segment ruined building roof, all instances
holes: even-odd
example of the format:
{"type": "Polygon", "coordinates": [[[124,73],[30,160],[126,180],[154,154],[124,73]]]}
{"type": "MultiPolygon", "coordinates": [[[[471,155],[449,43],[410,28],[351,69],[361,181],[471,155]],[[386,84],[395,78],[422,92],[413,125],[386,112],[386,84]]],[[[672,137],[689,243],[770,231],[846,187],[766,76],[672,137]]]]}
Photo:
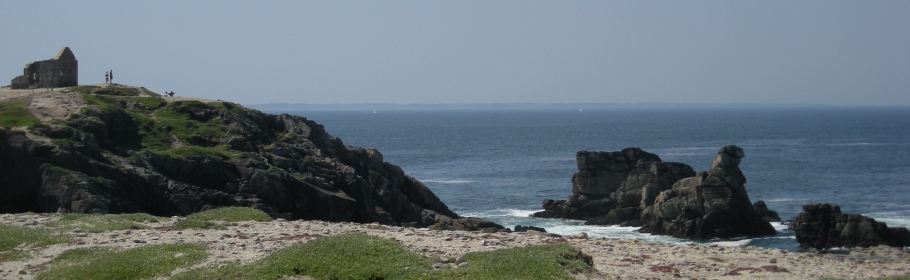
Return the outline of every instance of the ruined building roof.
{"type": "Polygon", "coordinates": [[[71,50],[67,47],[64,47],[59,51],[55,57],[55,59],[60,60],[62,59],[75,60],[75,57],[71,50]]]}

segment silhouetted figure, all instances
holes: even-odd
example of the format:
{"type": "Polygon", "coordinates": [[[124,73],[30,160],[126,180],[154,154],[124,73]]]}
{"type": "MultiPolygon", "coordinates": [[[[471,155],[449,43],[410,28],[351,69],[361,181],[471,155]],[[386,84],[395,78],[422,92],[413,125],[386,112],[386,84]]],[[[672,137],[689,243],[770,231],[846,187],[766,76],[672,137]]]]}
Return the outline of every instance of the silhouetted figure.
{"type": "Polygon", "coordinates": [[[110,83],[113,84],[113,71],[111,70],[109,71],[110,79],[110,83]]]}

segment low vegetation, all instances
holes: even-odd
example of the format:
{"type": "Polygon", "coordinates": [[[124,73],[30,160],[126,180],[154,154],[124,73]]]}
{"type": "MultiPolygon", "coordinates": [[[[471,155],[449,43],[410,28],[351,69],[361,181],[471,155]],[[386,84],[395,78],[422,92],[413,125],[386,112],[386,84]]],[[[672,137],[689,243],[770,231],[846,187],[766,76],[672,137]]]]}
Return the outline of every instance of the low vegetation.
{"type": "Polygon", "coordinates": [[[179,243],[175,244],[150,245],[122,251],[100,248],[75,249],[66,252],[57,257],[49,269],[37,275],[35,279],[145,279],[170,275],[172,271],[180,267],[189,267],[205,259],[208,255],[205,251],[205,246],[200,244],[179,243]]]}
{"type": "Polygon", "coordinates": [[[63,88],[63,92],[73,92],[80,93],[88,95],[90,94],[99,95],[122,96],[138,96],[142,93],[151,92],[141,88],[139,89],[131,87],[117,86],[108,86],[104,87],[98,86],[84,85],[82,86],[69,87],[64,89],[63,88]]]}
{"type": "Polygon", "coordinates": [[[66,242],[66,239],[51,230],[39,228],[33,228],[22,226],[12,226],[0,224],[0,262],[19,259],[23,258],[27,256],[25,252],[15,249],[19,246],[24,244],[25,247],[39,247],[66,242]]]}
{"type": "Polygon", "coordinates": [[[591,258],[568,245],[549,245],[507,249],[489,252],[471,253],[464,256],[467,263],[457,268],[453,268],[447,264],[442,269],[434,270],[431,261],[411,251],[394,241],[361,233],[353,233],[321,238],[282,249],[256,262],[246,265],[234,263],[223,263],[213,266],[191,270],[177,275],[171,279],[278,279],[284,276],[305,275],[318,279],[572,279],[570,272],[585,272],[591,270],[591,258]]]}
{"type": "Polygon", "coordinates": [[[144,229],[148,227],[137,222],[157,222],[162,218],[143,213],[135,213],[133,214],[99,215],[87,214],[66,214],[61,219],[47,223],[47,227],[54,227],[63,231],[72,231],[78,229],[85,232],[99,232],[129,229],[144,229]]]}
{"type": "Polygon", "coordinates": [[[13,100],[11,101],[6,101],[0,102],[0,127],[10,128],[13,127],[27,126],[28,127],[38,123],[40,121],[30,113],[26,108],[26,101],[22,100],[13,100]]]}
{"type": "Polygon", "coordinates": [[[233,222],[252,221],[270,221],[271,217],[259,210],[245,207],[224,207],[195,213],[188,216],[184,219],[175,224],[175,228],[180,229],[188,229],[192,228],[199,229],[225,229],[224,225],[215,221],[233,222]]]}

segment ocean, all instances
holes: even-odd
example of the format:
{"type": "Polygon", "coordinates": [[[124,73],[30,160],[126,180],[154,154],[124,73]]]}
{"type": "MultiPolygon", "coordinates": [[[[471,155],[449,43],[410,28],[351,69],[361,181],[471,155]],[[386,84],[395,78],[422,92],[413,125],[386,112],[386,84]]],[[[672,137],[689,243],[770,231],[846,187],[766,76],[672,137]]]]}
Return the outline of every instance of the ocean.
{"type": "MultiPolygon", "coordinates": [[[[725,144],[735,144],[743,148],[746,155],[740,166],[747,179],[746,188],[752,202],[763,200],[786,221],[794,218],[806,203],[823,202],[839,204],[843,212],[867,215],[892,226],[910,227],[910,108],[798,108],[683,108],[520,109],[401,110],[271,111],[304,116],[324,125],[327,132],[342,139],[346,145],[376,148],[384,155],[385,161],[398,165],[409,175],[423,182],[457,214],[484,218],[511,228],[518,224],[544,227],[550,232],[565,234],[584,232],[596,237],[631,238],[676,243],[691,243],[686,240],[636,233],[637,228],[610,226],[585,226],[581,221],[527,217],[540,210],[543,199],[565,199],[571,192],[571,177],[576,170],[575,155],[578,150],[613,151],[634,146],[658,155],[662,160],[689,164],[697,171],[708,170],[716,152],[725,144]]],[[[713,244],[733,246],[753,246],[799,250],[794,236],[785,225],[774,223],[780,233],[773,237],[707,241],[713,244]]]]}

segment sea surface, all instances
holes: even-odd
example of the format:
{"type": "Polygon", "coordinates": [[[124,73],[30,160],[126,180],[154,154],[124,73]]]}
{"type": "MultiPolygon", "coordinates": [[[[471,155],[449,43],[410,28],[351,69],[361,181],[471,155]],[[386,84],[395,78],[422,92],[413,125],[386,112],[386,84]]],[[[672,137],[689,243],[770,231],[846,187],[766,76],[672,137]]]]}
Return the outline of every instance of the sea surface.
{"type": "MultiPolygon", "coordinates": [[[[377,148],[384,156],[385,161],[398,165],[409,175],[423,182],[457,214],[484,218],[511,228],[518,224],[544,227],[550,232],[565,234],[585,232],[592,236],[641,239],[677,243],[690,242],[674,238],[637,233],[633,227],[585,226],[581,221],[527,217],[540,210],[543,199],[565,199],[571,192],[571,176],[576,172],[575,155],[578,150],[613,151],[635,146],[659,156],[662,160],[689,164],[697,171],[708,170],[716,152],[725,144],[735,144],[743,148],[746,155],[740,166],[747,179],[746,188],[752,202],[763,200],[785,220],[789,220],[802,211],[802,204],[817,202],[837,203],[845,213],[864,214],[893,226],[910,227],[910,108],[744,108],[634,109],[622,108],[600,109],[469,110],[329,111],[273,111],[303,116],[322,124],[329,133],[342,139],[346,145],[377,148]]],[[[735,246],[755,246],[799,250],[794,235],[783,224],[776,224],[778,236],[751,239],[711,240],[712,244],[735,246]]]]}

